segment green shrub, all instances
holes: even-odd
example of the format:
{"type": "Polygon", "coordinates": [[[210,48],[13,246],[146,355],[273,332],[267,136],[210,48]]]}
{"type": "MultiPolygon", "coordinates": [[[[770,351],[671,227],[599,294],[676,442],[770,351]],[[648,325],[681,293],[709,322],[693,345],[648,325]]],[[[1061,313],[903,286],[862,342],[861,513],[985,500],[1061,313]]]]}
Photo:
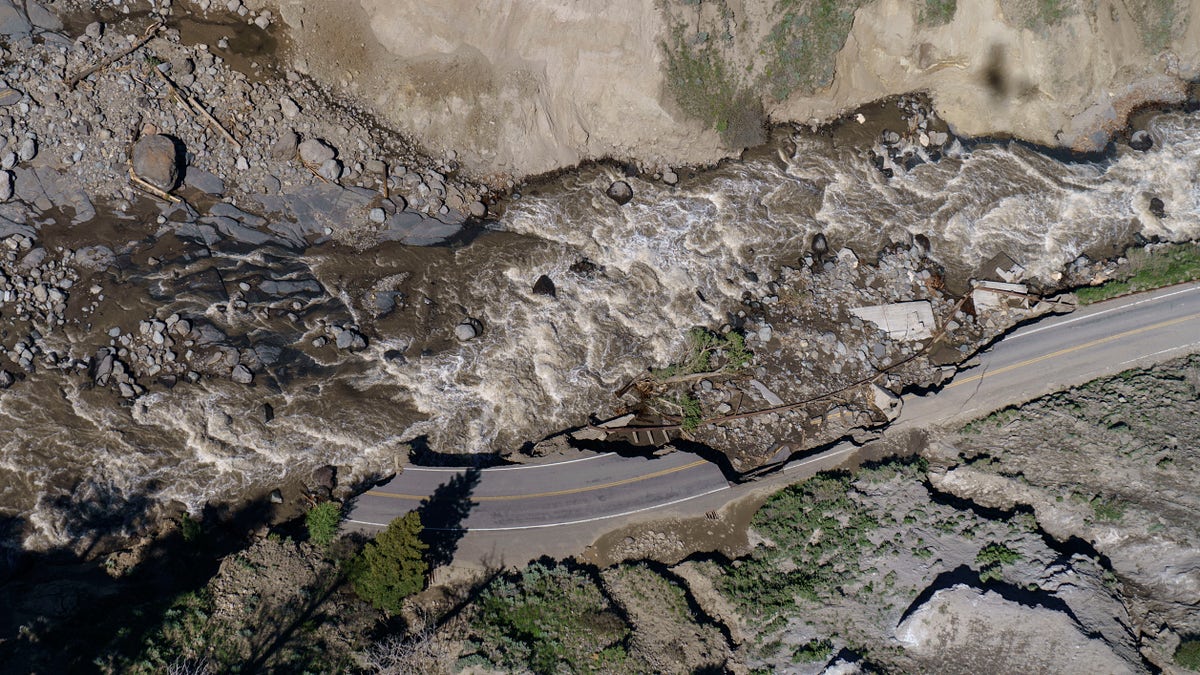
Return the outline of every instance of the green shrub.
{"type": "Polygon", "coordinates": [[[335,502],[324,502],[311,508],[306,515],[305,522],[310,539],[313,543],[323,546],[328,546],[336,536],[342,517],[342,506],[335,502]]]}
{"type": "Polygon", "coordinates": [[[195,543],[199,541],[203,533],[200,523],[193,519],[188,513],[184,513],[180,519],[180,533],[183,540],[188,543],[195,543]]]}
{"type": "Polygon", "coordinates": [[[624,620],[610,609],[608,602],[592,579],[581,570],[562,564],[546,564],[538,562],[513,575],[506,575],[495,580],[484,589],[475,605],[475,614],[470,622],[470,637],[468,645],[495,667],[505,671],[530,671],[541,674],[561,673],[624,672],[628,656],[626,643],[631,631],[624,620]]]}
{"type": "Polygon", "coordinates": [[[993,542],[983,547],[977,555],[975,560],[980,566],[979,579],[983,583],[994,580],[999,580],[1002,576],[1002,569],[1004,565],[1011,564],[1022,558],[1020,553],[1002,544],[993,542]]]}
{"type": "Polygon", "coordinates": [[[700,402],[694,397],[689,395],[685,395],[679,399],[678,404],[681,408],[683,412],[681,426],[684,431],[692,431],[698,428],[703,420],[703,413],[700,402]]]}
{"type": "Polygon", "coordinates": [[[415,510],[395,519],[349,563],[349,578],[357,595],[383,611],[393,614],[400,612],[404,598],[423,590],[429,565],[424,556],[427,546],[420,538],[423,527],[419,515],[415,510]]]}
{"type": "Polygon", "coordinates": [[[826,660],[830,655],[833,649],[833,645],[831,641],[827,639],[813,639],[797,648],[793,653],[793,659],[797,662],[812,662],[826,660]]]}
{"type": "Polygon", "coordinates": [[[930,26],[938,26],[943,25],[951,21],[954,17],[957,9],[956,0],[925,0],[924,5],[921,9],[919,19],[921,23],[930,26]]]}
{"type": "Polygon", "coordinates": [[[1174,654],[1174,659],[1177,665],[1190,670],[1196,671],[1200,671],[1200,639],[1185,639],[1179,645],[1174,654]]]}

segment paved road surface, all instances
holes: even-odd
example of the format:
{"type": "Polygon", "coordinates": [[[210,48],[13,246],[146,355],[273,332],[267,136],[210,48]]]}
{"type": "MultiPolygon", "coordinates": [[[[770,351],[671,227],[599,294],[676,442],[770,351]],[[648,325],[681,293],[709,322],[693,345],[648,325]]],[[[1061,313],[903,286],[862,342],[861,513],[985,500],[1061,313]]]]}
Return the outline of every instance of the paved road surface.
{"type": "MultiPolygon", "coordinates": [[[[573,459],[545,464],[482,469],[469,495],[474,504],[463,524],[471,532],[464,541],[466,555],[483,556],[491,552],[507,556],[562,555],[577,551],[603,533],[628,521],[668,515],[698,515],[750,492],[754,485],[730,485],[716,465],[690,454],[675,453],[658,459],[621,457],[614,454],[583,454],[573,459]]],[[[911,428],[961,423],[1007,405],[1016,404],[1108,374],[1200,350],[1200,284],[1190,284],[1093,305],[1067,315],[1048,318],[1019,329],[979,356],[977,365],[961,372],[935,395],[905,398],[903,412],[892,428],[911,428]]],[[[393,480],[358,497],[349,517],[351,524],[377,529],[410,509],[465,470],[408,466],[393,480]]],[[[840,464],[856,449],[846,442],[816,456],[796,461],[786,467],[786,477],[793,481],[840,464]]]]}

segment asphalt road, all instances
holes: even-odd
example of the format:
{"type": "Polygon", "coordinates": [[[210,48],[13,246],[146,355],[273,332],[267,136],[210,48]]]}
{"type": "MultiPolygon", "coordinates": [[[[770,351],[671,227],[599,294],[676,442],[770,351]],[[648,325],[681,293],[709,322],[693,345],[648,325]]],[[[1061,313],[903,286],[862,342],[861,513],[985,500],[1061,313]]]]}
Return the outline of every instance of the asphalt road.
{"type": "MultiPolygon", "coordinates": [[[[586,543],[629,520],[713,508],[749,492],[751,485],[730,485],[716,465],[690,454],[676,453],[659,458],[623,457],[612,454],[588,454],[549,463],[484,469],[466,478],[464,470],[408,466],[391,481],[357,498],[348,521],[367,529],[385,526],[390,520],[420,505],[421,501],[457,477],[470,483],[470,490],[455,490],[453,497],[469,497],[471,508],[459,525],[471,531],[472,556],[488,549],[511,552],[518,537],[526,543],[516,548],[518,554],[551,554],[586,543]]],[[[1050,317],[1017,330],[979,356],[976,365],[962,371],[936,393],[921,397],[905,397],[902,413],[892,428],[923,427],[960,423],[992,411],[1126,369],[1200,351],[1200,284],[1189,284],[1096,304],[1067,315],[1050,317]]],[[[842,463],[856,448],[847,443],[789,464],[785,469],[788,479],[795,480],[842,463]]]]}

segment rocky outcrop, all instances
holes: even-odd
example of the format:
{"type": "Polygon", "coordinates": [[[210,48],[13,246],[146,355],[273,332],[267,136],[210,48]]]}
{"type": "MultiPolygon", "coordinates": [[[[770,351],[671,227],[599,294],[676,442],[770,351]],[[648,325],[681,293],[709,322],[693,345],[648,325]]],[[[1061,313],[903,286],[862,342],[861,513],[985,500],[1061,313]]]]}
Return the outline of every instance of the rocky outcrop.
{"type": "Polygon", "coordinates": [[[1098,150],[1133,108],[1148,101],[1182,101],[1186,82],[1200,74],[1200,28],[1192,20],[1200,0],[1151,3],[1110,0],[1098,3],[1027,3],[1010,0],[959,4],[888,0],[840,3],[832,11],[816,2],[797,2],[784,9],[763,0],[647,3],[640,0],[560,0],[421,3],[375,0],[339,4],[310,0],[276,0],[296,42],[296,68],[361,99],[389,121],[423,139],[432,149],[452,150],[460,163],[478,174],[522,175],[548,171],[600,156],[635,158],[650,166],[712,162],[759,140],[762,121],[820,122],[888,95],[921,90],[930,92],[938,112],[959,135],[1003,134],[1076,150],[1098,150]],[[354,38],[330,41],[331,33],[354,38]]]}

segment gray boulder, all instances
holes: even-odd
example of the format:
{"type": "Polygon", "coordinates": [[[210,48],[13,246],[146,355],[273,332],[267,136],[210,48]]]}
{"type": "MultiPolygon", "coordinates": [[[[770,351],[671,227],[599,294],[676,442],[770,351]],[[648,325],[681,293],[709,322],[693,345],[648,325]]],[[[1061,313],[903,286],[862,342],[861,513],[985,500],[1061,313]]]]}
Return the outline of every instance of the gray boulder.
{"type": "Polygon", "coordinates": [[[320,139],[308,139],[299,144],[298,149],[301,158],[304,163],[311,165],[320,166],[336,157],[336,151],[320,139]]]}
{"type": "Polygon", "coordinates": [[[179,155],[174,140],[162,135],[155,134],[142,137],[135,144],[133,150],[133,169],[137,176],[156,188],[165,191],[173,190],[179,184],[179,155]]]}

